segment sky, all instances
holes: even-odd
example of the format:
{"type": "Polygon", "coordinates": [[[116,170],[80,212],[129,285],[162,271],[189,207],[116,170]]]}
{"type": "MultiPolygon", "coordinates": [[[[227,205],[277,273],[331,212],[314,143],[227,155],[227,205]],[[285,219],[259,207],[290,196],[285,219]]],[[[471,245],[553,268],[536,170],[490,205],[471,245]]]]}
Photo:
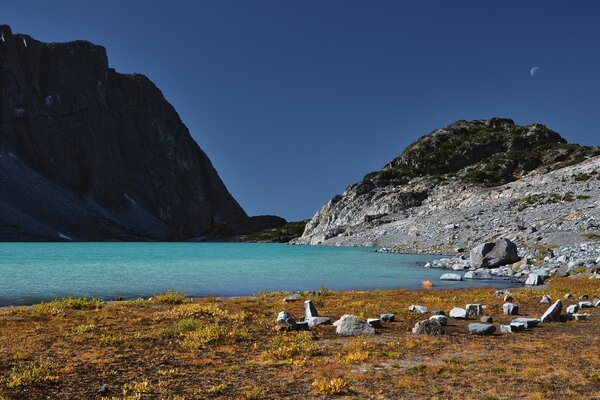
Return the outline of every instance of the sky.
{"type": "Polygon", "coordinates": [[[311,217],[324,203],[369,172],[379,169],[417,138],[457,120],[508,116],[520,124],[541,123],[561,133],[569,142],[600,146],[600,2],[596,0],[563,1],[546,0],[464,1],[263,0],[161,1],[104,0],[100,2],[31,0],[23,1],[1,1],[0,23],[10,24],[14,33],[25,33],[45,42],[85,39],[106,47],[110,66],[124,73],[140,72],[148,76],[171,102],[232,193],[249,215],[274,214],[293,221],[311,217]],[[534,65],[540,68],[533,78],[529,72],[534,65]]]}

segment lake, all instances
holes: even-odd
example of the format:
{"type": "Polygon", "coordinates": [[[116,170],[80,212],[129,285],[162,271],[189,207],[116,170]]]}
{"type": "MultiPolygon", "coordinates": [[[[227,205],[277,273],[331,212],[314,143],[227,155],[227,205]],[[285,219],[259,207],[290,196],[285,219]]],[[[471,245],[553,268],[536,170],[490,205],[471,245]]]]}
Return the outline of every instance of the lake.
{"type": "Polygon", "coordinates": [[[67,296],[91,296],[109,300],[118,297],[128,298],[147,297],[171,288],[197,297],[210,295],[223,296],[251,295],[261,291],[284,290],[288,291],[309,290],[325,287],[333,290],[391,288],[419,288],[421,280],[431,280],[437,288],[482,286],[505,287],[510,283],[506,281],[480,281],[446,282],[438,280],[443,271],[422,268],[424,263],[440,256],[376,253],[373,248],[306,246],[293,246],[282,244],[204,243],[0,243],[0,305],[30,304],[67,296]]]}

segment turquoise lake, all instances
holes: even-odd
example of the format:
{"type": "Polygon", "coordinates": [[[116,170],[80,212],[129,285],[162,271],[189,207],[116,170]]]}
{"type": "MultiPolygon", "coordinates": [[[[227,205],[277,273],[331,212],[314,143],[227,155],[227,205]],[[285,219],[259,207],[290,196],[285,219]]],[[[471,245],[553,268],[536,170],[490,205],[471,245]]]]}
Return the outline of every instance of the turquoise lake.
{"type": "Polygon", "coordinates": [[[281,244],[199,243],[0,243],[0,305],[28,304],[68,296],[91,296],[109,300],[118,297],[128,298],[147,297],[171,288],[185,292],[193,296],[227,296],[250,295],[262,291],[283,290],[290,291],[315,289],[322,287],[334,290],[387,288],[418,288],[422,280],[431,280],[437,288],[479,286],[507,287],[508,281],[478,281],[446,282],[438,280],[443,271],[422,268],[424,263],[440,256],[392,254],[377,253],[371,248],[304,246],[293,246],[281,244]]]}

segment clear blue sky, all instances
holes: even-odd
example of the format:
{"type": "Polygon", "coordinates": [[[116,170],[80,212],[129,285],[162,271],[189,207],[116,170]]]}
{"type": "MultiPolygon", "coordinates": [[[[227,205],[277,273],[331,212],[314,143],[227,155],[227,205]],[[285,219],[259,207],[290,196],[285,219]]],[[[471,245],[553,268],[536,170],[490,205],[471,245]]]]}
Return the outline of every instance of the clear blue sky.
{"type": "Polygon", "coordinates": [[[560,132],[569,141],[600,146],[600,1],[481,1],[348,1],[227,1],[126,1],[23,1],[3,1],[0,22],[11,25],[14,32],[27,33],[42,41],[89,40],[107,47],[111,66],[122,72],[143,72],[161,88],[203,149],[207,152],[229,189],[249,214],[276,214],[292,220],[310,217],[332,196],[397,156],[406,145],[427,132],[457,120],[507,116],[519,123],[541,122],[560,132]],[[541,68],[533,79],[528,72],[534,65],[541,68]]]}

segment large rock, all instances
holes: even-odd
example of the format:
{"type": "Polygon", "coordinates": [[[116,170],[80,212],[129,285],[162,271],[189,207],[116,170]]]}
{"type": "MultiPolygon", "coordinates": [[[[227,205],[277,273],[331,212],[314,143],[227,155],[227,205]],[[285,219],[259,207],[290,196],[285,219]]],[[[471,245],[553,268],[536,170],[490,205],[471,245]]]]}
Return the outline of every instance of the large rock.
{"type": "Polygon", "coordinates": [[[496,329],[496,327],[492,324],[475,323],[471,323],[468,327],[469,331],[470,334],[475,335],[491,335],[495,333],[496,329]]]}
{"type": "Polygon", "coordinates": [[[304,303],[305,313],[305,317],[306,319],[310,319],[315,317],[319,317],[318,313],[316,308],[311,300],[306,300],[304,303]]]}
{"type": "Polygon", "coordinates": [[[0,206],[0,240],[181,240],[197,236],[221,224],[246,219],[246,214],[228,191],[207,156],[193,139],[174,108],[148,78],[140,74],[121,74],[110,68],[105,48],[86,41],[47,44],[22,34],[13,34],[9,26],[1,25],[0,58],[0,206]]]}
{"type": "Polygon", "coordinates": [[[471,250],[470,255],[470,261],[472,266],[476,268],[492,268],[514,263],[520,260],[516,245],[508,239],[502,238],[493,242],[489,242],[481,244],[471,250]]]}
{"type": "Polygon", "coordinates": [[[569,314],[574,314],[578,312],[579,308],[580,307],[576,304],[572,304],[574,305],[569,305],[566,310],[566,313],[569,314]]]}
{"type": "Polygon", "coordinates": [[[410,305],[408,309],[411,312],[421,313],[422,314],[427,312],[428,310],[428,308],[424,306],[418,305],[410,305]]]}
{"type": "Polygon", "coordinates": [[[448,318],[444,315],[433,315],[428,319],[436,321],[442,325],[442,326],[446,326],[448,321],[448,318]]]}
{"type": "Polygon", "coordinates": [[[527,318],[521,317],[523,318],[517,318],[511,321],[511,325],[516,324],[524,324],[526,329],[530,329],[536,327],[542,321],[539,319],[531,318],[527,318]]]}
{"type": "Polygon", "coordinates": [[[483,315],[484,311],[483,305],[479,304],[467,304],[466,306],[466,310],[467,316],[476,316],[483,315]]]}
{"type": "Polygon", "coordinates": [[[412,330],[412,334],[425,334],[435,336],[444,334],[444,329],[441,323],[438,321],[430,318],[430,319],[417,322],[412,330]]]}
{"type": "Polygon", "coordinates": [[[506,303],[504,304],[503,305],[503,311],[504,315],[518,315],[519,311],[519,306],[513,303],[506,303]]]}
{"type": "Polygon", "coordinates": [[[298,323],[291,314],[287,311],[281,311],[278,315],[276,322],[277,326],[276,325],[276,330],[283,331],[308,330],[309,324],[306,322],[298,323]]]}
{"type": "Polygon", "coordinates": [[[449,315],[451,318],[460,319],[466,319],[467,317],[467,310],[462,308],[456,307],[455,307],[450,311],[449,315]]]}
{"type": "Polygon", "coordinates": [[[554,304],[549,307],[542,316],[541,318],[541,322],[547,322],[558,321],[560,320],[560,316],[562,309],[562,302],[561,300],[557,300],[554,304]]]}
{"type": "Polygon", "coordinates": [[[464,278],[464,279],[481,280],[485,280],[492,279],[492,276],[489,271],[485,270],[476,270],[474,271],[469,271],[465,273],[464,278]]]}
{"type": "Polygon", "coordinates": [[[461,275],[453,273],[446,273],[440,276],[440,280],[453,281],[462,281],[463,279],[461,275]]]}
{"type": "Polygon", "coordinates": [[[350,336],[366,334],[375,334],[375,329],[367,321],[353,315],[344,315],[333,325],[336,325],[336,333],[345,336],[350,336]]]}
{"type": "Polygon", "coordinates": [[[530,274],[527,278],[525,282],[525,285],[534,286],[541,285],[544,283],[544,279],[542,275],[534,274],[530,274]]]}

